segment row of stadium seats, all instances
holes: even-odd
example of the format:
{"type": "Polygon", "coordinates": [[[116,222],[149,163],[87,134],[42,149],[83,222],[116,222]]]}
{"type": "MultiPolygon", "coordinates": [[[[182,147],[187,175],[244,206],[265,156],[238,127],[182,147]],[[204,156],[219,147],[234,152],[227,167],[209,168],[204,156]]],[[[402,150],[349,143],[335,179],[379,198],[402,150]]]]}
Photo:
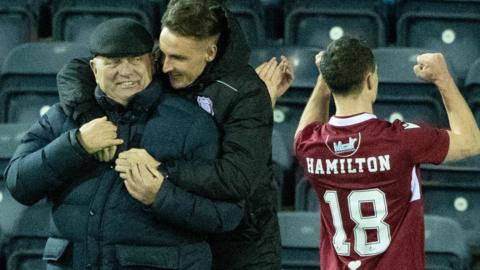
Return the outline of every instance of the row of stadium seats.
{"type": "MultiPolygon", "coordinates": [[[[89,57],[90,53],[83,44],[66,42],[35,42],[23,44],[13,49],[7,56],[3,64],[0,74],[0,123],[18,123],[25,122],[32,123],[54,103],[58,100],[56,84],[56,74],[65,63],[76,57],[89,57]]],[[[378,65],[380,88],[377,102],[374,108],[376,114],[381,118],[390,120],[399,119],[417,123],[427,123],[440,127],[447,127],[446,117],[438,90],[431,84],[420,81],[416,78],[412,70],[417,55],[430,50],[424,49],[390,47],[373,49],[378,65]]],[[[294,130],[307,99],[316,82],[318,71],[314,63],[315,56],[321,48],[292,46],[253,47],[250,60],[251,66],[256,66],[274,56],[286,55],[294,65],[295,80],[290,91],[280,99],[274,113],[276,126],[288,145],[292,140],[294,130]]],[[[475,62],[469,73],[463,91],[466,98],[475,114],[477,120],[480,120],[480,59],[475,62]]]]}
{"type": "MultiPolygon", "coordinates": [[[[45,263],[42,259],[43,248],[48,237],[48,224],[50,217],[51,205],[44,200],[28,208],[15,202],[6,190],[4,182],[0,180],[0,256],[4,261],[0,268],[8,270],[20,270],[45,269],[45,263]]],[[[282,270],[308,270],[319,269],[319,261],[320,219],[319,212],[306,212],[302,211],[290,212],[282,211],[278,213],[282,242],[282,270]]],[[[468,236],[456,220],[438,215],[425,215],[425,236],[426,270],[467,270],[471,260],[471,256],[467,242],[468,236]]]]}
{"type": "MultiPolygon", "coordinates": [[[[89,57],[88,49],[82,44],[63,42],[36,42],[19,45],[8,55],[0,73],[0,124],[0,146],[0,171],[14,151],[15,142],[31,123],[35,121],[53,104],[59,100],[56,84],[56,74],[69,59],[76,57],[89,57]]],[[[435,126],[444,127],[448,124],[440,97],[435,87],[431,84],[424,83],[416,79],[412,70],[416,55],[428,50],[408,48],[379,48],[374,50],[378,65],[380,81],[379,97],[373,111],[380,117],[389,120],[400,119],[416,123],[428,123],[435,126]]],[[[293,135],[307,99],[316,81],[318,72],[314,62],[314,57],[319,48],[287,46],[254,47],[251,57],[251,64],[255,66],[275,55],[285,54],[293,62],[296,80],[284,97],[280,98],[274,111],[273,156],[276,177],[284,195],[279,202],[280,206],[292,197],[298,177],[294,176],[296,168],[292,153],[293,135]]],[[[469,74],[468,86],[464,91],[478,121],[480,120],[480,59],[469,74]]],[[[470,162],[464,162],[464,166],[478,166],[480,162],[474,159],[470,162]]],[[[334,112],[333,101],[330,113],[334,112]]]]}
{"type": "MultiPolygon", "coordinates": [[[[408,47],[415,47],[441,51],[448,55],[460,80],[464,80],[470,66],[476,58],[480,57],[480,21],[477,15],[480,11],[480,1],[405,0],[393,5],[377,0],[358,1],[354,0],[290,0],[283,3],[279,1],[241,0],[226,0],[225,3],[238,18],[251,46],[261,46],[282,43],[286,45],[326,47],[330,41],[347,34],[361,37],[372,47],[384,47],[389,44],[388,37],[395,35],[395,46],[408,47]],[[281,28],[281,36],[274,41],[268,34],[281,28]]],[[[73,0],[69,1],[55,0],[50,4],[42,0],[51,14],[52,39],[56,41],[86,42],[93,28],[99,23],[109,18],[121,16],[135,19],[141,22],[154,36],[158,36],[160,19],[168,0],[145,0],[137,1],[121,0],[73,0]]],[[[0,32],[7,34],[0,44],[0,52],[4,53],[21,43],[36,40],[39,26],[39,4],[32,0],[24,0],[18,1],[8,0],[0,2],[0,32]]]]}
{"type": "MultiPolygon", "coordinates": [[[[282,242],[282,269],[287,270],[317,270],[320,266],[319,262],[321,259],[319,255],[320,225],[320,217],[319,212],[300,212],[278,212],[282,242]]],[[[463,270],[470,269],[471,256],[466,241],[467,237],[458,222],[452,219],[436,215],[425,215],[425,236],[426,270],[463,270]]]]}

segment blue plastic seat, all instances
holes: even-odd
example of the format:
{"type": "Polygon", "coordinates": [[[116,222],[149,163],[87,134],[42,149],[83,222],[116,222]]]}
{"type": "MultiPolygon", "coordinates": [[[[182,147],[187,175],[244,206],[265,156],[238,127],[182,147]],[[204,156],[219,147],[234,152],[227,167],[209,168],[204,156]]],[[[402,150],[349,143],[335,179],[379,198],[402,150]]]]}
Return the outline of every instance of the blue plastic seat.
{"type": "Polygon", "coordinates": [[[56,82],[56,74],[69,59],[80,57],[89,57],[90,53],[86,47],[80,44],[64,42],[38,42],[36,43],[28,43],[18,46],[9,53],[3,64],[0,79],[0,119],[4,122],[21,122],[32,123],[38,119],[40,115],[47,111],[50,106],[58,101],[58,94],[56,82]]]}
{"type": "Polygon", "coordinates": [[[334,1],[326,0],[315,0],[311,1],[295,1],[285,7],[286,12],[285,23],[285,44],[296,45],[313,46],[326,48],[329,43],[345,35],[349,35],[363,39],[372,47],[378,47],[386,45],[386,32],[385,19],[380,9],[382,1],[367,1],[345,0],[334,1]]]}
{"type": "Polygon", "coordinates": [[[476,58],[480,57],[480,18],[478,15],[480,12],[480,2],[472,1],[447,1],[419,0],[417,1],[407,1],[399,6],[399,12],[397,22],[397,45],[401,46],[427,48],[437,51],[442,51],[453,64],[454,70],[462,83],[470,66],[476,58]]]}
{"type": "Polygon", "coordinates": [[[134,19],[140,22],[154,37],[158,37],[158,32],[160,21],[158,14],[159,3],[148,0],[137,0],[133,1],[125,0],[71,0],[67,1],[61,0],[53,0],[52,27],[53,40],[64,41],[88,43],[90,34],[97,25],[106,20],[117,17],[126,17],[134,19]]]}
{"type": "Polygon", "coordinates": [[[320,203],[317,195],[315,191],[311,186],[308,180],[302,176],[296,185],[295,192],[295,211],[303,211],[316,212],[320,211],[320,203]]]}
{"type": "Polygon", "coordinates": [[[451,218],[458,222],[466,234],[468,244],[473,248],[478,250],[480,247],[480,210],[478,206],[480,203],[480,183],[477,178],[480,174],[480,170],[478,166],[472,167],[448,164],[439,166],[427,165],[422,165],[422,177],[424,181],[422,182],[425,210],[426,214],[438,215],[451,218]]]}
{"type": "Polygon", "coordinates": [[[2,175],[17,146],[19,145],[22,138],[29,128],[31,124],[21,123],[17,123],[13,124],[0,124],[0,175],[2,175]]]}
{"type": "Polygon", "coordinates": [[[250,46],[256,46],[263,45],[268,43],[266,37],[265,15],[264,11],[263,6],[259,1],[255,0],[244,0],[242,1],[232,0],[225,1],[225,5],[231,13],[235,16],[239,23],[245,35],[247,41],[250,46]]]}
{"type": "Polygon", "coordinates": [[[0,64],[2,63],[5,57],[12,49],[20,44],[37,40],[38,20],[38,10],[27,0],[5,0],[0,2],[0,36],[2,37],[0,40],[0,64]]]}
{"type": "Polygon", "coordinates": [[[459,223],[453,219],[441,216],[431,215],[425,215],[425,239],[426,269],[436,269],[438,270],[443,269],[460,270],[469,269],[470,257],[466,241],[466,236],[459,223]]]}
{"type": "Polygon", "coordinates": [[[319,212],[279,212],[278,214],[280,229],[282,244],[282,269],[297,270],[318,270],[320,266],[319,250],[320,234],[320,217],[319,212]]]}
{"type": "Polygon", "coordinates": [[[465,81],[464,94],[471,108],[478,125],[480,122],[480,57],[472,65],[468,73],[465,81]]]}
{"type": "Polygon", "coordinates": [[[376,103],[374,105],[374,113],[380,118],[391,121],[398,119],[410,122],[419,123],[423,123],[439,127],[443,127],[448,124],[441,97],[435,85],[420,80],[414,75],[413,67],[416,63],[416,59],[417,55],[431,51],[425,49],[411,48],[379,48],[373,50],[374,55],[378,66],[379,84],[379,89],[376,103]]]}
{"type": "Polygon", "coordinates": [[[46,269],[46,261],[43,260],[43,253],[46,242],[49,236],[49,224],[51,212],[51,203],[47,203],[44,199],[36,204],[22,211],[18,218],[13,231],[9,238],[5,248],[6,260],[6,270],[21,270],[46,269]]]}

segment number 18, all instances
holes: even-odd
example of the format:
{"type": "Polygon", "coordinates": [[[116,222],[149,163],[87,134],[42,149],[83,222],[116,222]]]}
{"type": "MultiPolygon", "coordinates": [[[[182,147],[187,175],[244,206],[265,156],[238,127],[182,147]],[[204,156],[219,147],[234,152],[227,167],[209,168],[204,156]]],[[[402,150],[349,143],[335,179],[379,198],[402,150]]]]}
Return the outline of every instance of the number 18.
{"type": "MultiPolygon", "coordinates": [[[[355,222],[354,235],[354,249],[357,254],[361,256],[370,256],[383,253],[389,246],[391,241],[390,226],[384,221],[387,216],[388,212],[386,200],[384,192],[378,189],[372,189],[368,190],[355,190],[350,193],[348,197],[348,208],[351,220],[355,222]],[[361,210],[361,203],[373,203],[374,216],[363,216],[361,210]],[[377,241],[373,242],[368,242],[367,237],[367,230],[377,230],[377,241]]],[[[350,243],[346,241],[346,234],[343,225],[338,197],[336,191],[327,190],[324,195],[324,200],[329,204],[335,230],[335,234],[333,238],[333,244],[338,255],[345,256],[350,256],[350,243]]]]}

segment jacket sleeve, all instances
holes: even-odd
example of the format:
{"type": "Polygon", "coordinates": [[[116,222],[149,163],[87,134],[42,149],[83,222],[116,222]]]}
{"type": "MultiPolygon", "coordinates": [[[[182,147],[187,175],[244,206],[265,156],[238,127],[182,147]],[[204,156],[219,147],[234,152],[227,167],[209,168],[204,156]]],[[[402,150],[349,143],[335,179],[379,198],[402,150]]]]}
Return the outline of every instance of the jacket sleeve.
{"type": "MultiPolygon", "coordinates": [[[[214,233],[234,230],[240,222],[243,216],[243,202],[236,203],[209,199],[187,191],[174,184],[166,178],[163,183],[151,208],[160,220],[169,222],[183,227],[187,229],[201,232],[214,233]]],[[[193,123],[185,142],[184,154],[192,163],[196,160],[214,159],[217,155],[218,149],[218,137],[216,132],[215,123],[206,115],[193,123]]]]}
{"type": "Polygon", "coordinates": [[[176,184],[198,194],[211,198],[225,200],[244,200],[254,191],[261,181],[272,181],[267,176],[260,179],[259,175],[265,174],[271,160],[271,147],[272,115],[271,102],[265,87],[257,82],[252,85],[245,83],[244,87],[253,87],[254,90],[247,93],[235,100],[232,108],[223,126],[224,135],[221,146],[221,153],[217,159],[209,161],[201,160],[188,161],[182,160],[167,161],[163,166],[169,174],[172,181],[176,184]]]}
{"type": "Polygon", "coordinates": [[[48,117],[53,115],[55,119],[63,123],[63,119],[58,116],[63,114],[58,107],[52,107],[49,112],[42,117],[38,122],[33,125],[23,138],[7,167],[4,174],[8,188],[14,198],[22,204],[31,205],[43,198],[50,192],[54,190],[68,182],[70,176],[80,172],[85,169],[87,164],[95,162],[93,158],[86,152],[78,142],[76,138],[77,129],[70,130],[56,135],[55,128],[48,117]]]}

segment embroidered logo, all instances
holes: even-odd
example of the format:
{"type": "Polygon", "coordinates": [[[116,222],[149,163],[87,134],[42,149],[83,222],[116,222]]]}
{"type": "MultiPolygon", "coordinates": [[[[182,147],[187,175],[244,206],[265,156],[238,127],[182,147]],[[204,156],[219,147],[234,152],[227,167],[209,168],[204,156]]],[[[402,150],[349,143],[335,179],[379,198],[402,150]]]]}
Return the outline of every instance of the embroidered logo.
{"type": "Polygon", "coordinates": [[[214,116],[213,106],[213,102],[212,101],[209,97],[199,96],[197,98],[197,102],[200,107],[208,113],[213,116],[214,116]]]}
{"type": "Polygon", "coordinates": [[[329,140],[329,136],[327,136],[326,141],[326,145],[331,152],[337,156],[343,157],[347,157],[353,155],[359,148],[361,141],[361,133],[359,133],[354,135],[342,138],[336,138],[333,142],[329,140]]]}
{"type": "Polygon", "coordinates": [[[355,143],[357,140],[357,138],[355,138],[349,137],[349,139],[348,143],[343,143],[342,141],[334,142],[333,144],[335,153],[339,153],[350,152],[355,150],[355,143]]]}

